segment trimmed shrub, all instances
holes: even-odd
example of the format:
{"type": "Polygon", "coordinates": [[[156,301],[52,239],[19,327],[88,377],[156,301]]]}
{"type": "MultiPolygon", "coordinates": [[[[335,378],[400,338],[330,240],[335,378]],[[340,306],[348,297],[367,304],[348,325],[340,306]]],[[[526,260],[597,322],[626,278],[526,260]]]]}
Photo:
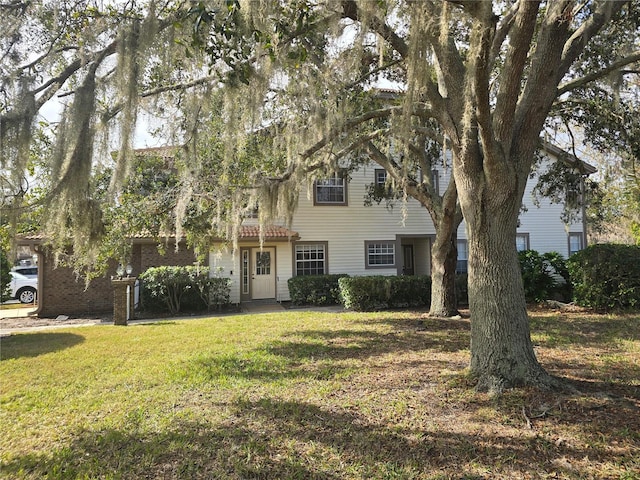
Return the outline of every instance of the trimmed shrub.
{"type": "Polygon", "coordinates": [[[340,293],[343,305],[347,308],[358,311],[367,311],[391,308],[425,306],[430,304],[431,290],[431,280],[429,276],[359,276],[339,278],[340,293]]]}
{"type": "Polygon", "coordinates": [[[340,295],[338,283],[338,279],[348,276],[347,274],[329,274],[325,275],[306,275],[291,277],[288,281],[288,287],[292,303],[296,305],[334,305],[340,303],[340,295]]]}
{"type": "Polygon", "coordinates": [[[529,302],[539,302],[550,299],[565,300],[569,300],[570,279],[564,258],[557,252],[550,252],[541,254],[534,250],[525,250],[518,253],[521,268],[526,300],[529,302]]]}
{"type": "Polygon", "coordinates": [[[613,244],[597,244],[592,245],[570,257],[567,263],[573,286],[573,293],[575,302],[582,306],[599,309],[636,308],[640,306],[640,246],[613,244]]]}
{"type": "Polygon", "coordinates": [[[144,310],[155,311],[167,311],[172,314],[183,312],[208,310],[212,305],[221,308],[229,303],[230,295],[230,279],[218,277],[209,278],[209,268],[190,266],[163,266],[149,268],[139,276],[141,283],[141,305],[144,310]]]}

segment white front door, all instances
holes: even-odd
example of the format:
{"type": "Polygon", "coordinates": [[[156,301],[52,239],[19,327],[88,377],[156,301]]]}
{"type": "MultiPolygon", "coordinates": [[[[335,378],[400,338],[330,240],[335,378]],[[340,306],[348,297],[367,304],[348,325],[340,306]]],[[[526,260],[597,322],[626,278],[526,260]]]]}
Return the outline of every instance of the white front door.
{"type": "Polygon", "coordinates": [[[275,298],[275,248],[263,248],[262,250],[255,247],[252,251],[252,299],[260,299],[275,298]]]}

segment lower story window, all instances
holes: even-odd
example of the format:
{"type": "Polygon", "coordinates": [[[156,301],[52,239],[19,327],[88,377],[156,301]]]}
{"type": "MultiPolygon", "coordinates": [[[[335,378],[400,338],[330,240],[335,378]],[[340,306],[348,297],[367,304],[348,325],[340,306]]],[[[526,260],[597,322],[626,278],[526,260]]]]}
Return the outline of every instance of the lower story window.
{"type": "Polygon", "coordinates": [[[468,245],[466,240],[457,240],[457,260],[456,273],[467,273],[468,269],[468,245]]]}
{"type": "Polygon", "coordinates": [[[576,233],[569,233],[569,256],[570,256],[584,248],[583,238],[583,234],[580,232],[576,233]]]}
{"type": "Polygon", "coordinates": [[[529,250],[529,234],[527,233],[517,233],[516,236],[516,249],[518,252],[522,251],[529,250]]]}
{"type": "Polygon", "coordinates": [[[395,256],[395,242],[366,242],[366,263],[367,267],[392,267],[396,265],[395,256]]]}
{"type": "Polygon", "coordinates": [[[295,246],[295,271],[296,275],[321,275],[326,273],[326,246],[323,244],[300,244],[295,246]]]}

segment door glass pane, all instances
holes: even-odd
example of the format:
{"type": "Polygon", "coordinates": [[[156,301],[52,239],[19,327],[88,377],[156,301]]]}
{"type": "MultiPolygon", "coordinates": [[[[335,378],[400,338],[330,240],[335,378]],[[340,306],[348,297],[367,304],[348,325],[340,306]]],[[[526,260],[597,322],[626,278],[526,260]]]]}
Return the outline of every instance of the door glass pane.
{"type": "Polygon", "coordinates": [[[249,294],[249,260],[250,259],[249,255],[249,251],[245,250],[242,253],[242,276],[243,294],[249,294]]]}
{"type": "Polygon", "coordinates": [[[404,267],[407,269],[412,269],[413,267],[413,246],[408,245],[404,245],[406,246],[403,246],[404,250],[404,267]]]}
{"type": "Polygon", "coordinates": [[[271,265],[271,259],[270,252],[264,251],[266,252],[256,252],[256,275],[270,275],[271,265]]]}

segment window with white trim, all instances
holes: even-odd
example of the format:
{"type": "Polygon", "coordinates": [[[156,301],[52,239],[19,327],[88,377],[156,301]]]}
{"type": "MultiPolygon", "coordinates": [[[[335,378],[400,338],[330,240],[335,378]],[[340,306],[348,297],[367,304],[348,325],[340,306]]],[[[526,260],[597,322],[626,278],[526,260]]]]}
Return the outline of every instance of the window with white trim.
{"type": "Polygon", "coordinates": [[[435,191],[438,195],[440,194],[439,181],[439,174],[438,170],[434,169],[431,172],[431,174],[432,184],[435,191]]]}
{"type": "Polygon", "coordinates": [[[396,264],[395,245],[395,241],[371,241],[365,242],[366,258],[366,268],[373,268],[394,267],[396,264]]]}
{"type": "Polygon", "coordinates": [[[375,185],[378,187],[386,187],[387,175],[387,171],[384,169],[375,169],[375,185]]]}
{"type": "Polygon", "coordinates": [[[584,248],[583,236],[582,232],[570,232],[568,240],[569,242],[569,256],[570,256],[584,248]]]}
{"type": "Polygon", "coordinates": [[[527,233],[517,233],[516,236],[516,249],[518,252],[528,250],[530,249],[529,244],[529,234],[527,233]]]}
{"type": "Polygon", "coordinates": [[[347,205],[347,182],[345,176],[337,173],[329,178],[316,180],[314,187],[314,203],[317,205],[347,205]]]}
{"type": "Polygon", "coordinates": [[[317,244],[296,244],[294,250],[295,276],[305,275],[320,275],[328,273],[327,271],[326,258],[326,244],[319,243],[317,244]]]}
{"type": "MultiPolygon", "coordinates": [[[[431,169],[431,183],[435,191],[439,196],[440,190],[439,181],[440,175],[438,169],[431,169]]],[[[424,174],[422,169],[417,169],[417,181],[421,184],[424,180],[424,174]]]]}
{"type": "Polygon", "coordinates": [[[468,269],[468,245],[466,240],[457,240],[457,258],[456,273],[467,273],[468,269]]]}

